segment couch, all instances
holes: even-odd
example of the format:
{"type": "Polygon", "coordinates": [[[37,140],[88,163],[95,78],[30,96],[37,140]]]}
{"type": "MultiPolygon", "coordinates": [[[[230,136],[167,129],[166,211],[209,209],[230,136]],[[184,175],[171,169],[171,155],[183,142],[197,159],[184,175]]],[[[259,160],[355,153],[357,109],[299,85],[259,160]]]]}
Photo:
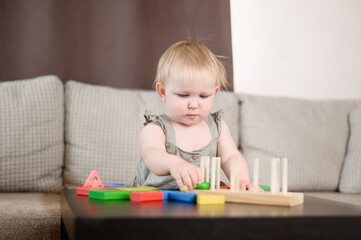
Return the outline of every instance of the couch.
{"type": "MultiPolygon", "coordinates": [[[[60,217],[59,194],[62,188],[75,188],[83,185],[92,169],[97,170],[104,184],[117,183],[132,184],[140,154],[138,143],[138,135],[143,126],[143,115],[145,109],[155,114],[164,112],[164,105],[154,91],[121,89],[93,85],[72,81],[63,84],[56,76],[43,76],[32,79],[0,82],[0,239],[60,239],[60,217]]],[[[253,158],[260,158],[260,184],[269,185],[270,171],[270,159],[274,157],[287,157],[289,161],[289,190],[338,201],[361,205],[361,100],[332,100],[322,101],[276,97],[257,96],[230,92],[222,92],[217,95],[213,110],[224,109],[224,119],[228,124],[234,140],[248,162],[252,179],[253,158]]],[[[223,173],[222,180],[229,183],[223,173]]]]}

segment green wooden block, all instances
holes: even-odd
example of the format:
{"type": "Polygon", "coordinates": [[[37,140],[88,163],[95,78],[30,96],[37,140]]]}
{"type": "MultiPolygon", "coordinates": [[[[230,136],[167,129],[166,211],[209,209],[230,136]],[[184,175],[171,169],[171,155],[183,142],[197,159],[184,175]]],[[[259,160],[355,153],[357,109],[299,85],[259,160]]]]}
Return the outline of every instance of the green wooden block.
{"type": "Polygon", "coordinates": [[[266,192],[270,192],[270,186],[263,185],[259,185],[260,189],[261,188],[266,192]]]}
{"type": "Polygon", "coordinates": [[[107,200],[115,200],[126,199],[130,199],[130,192],[115,190],[93,190],[89,191],[89,197],[90,199],[107,200]]]}
{"type": "Polygon", "coordinates": [[[210,183],[206,182],[202,182],[201,184],[197,184],[196,188],[194,189],[201,189],[205,190],[210,188],[210,183]]]}

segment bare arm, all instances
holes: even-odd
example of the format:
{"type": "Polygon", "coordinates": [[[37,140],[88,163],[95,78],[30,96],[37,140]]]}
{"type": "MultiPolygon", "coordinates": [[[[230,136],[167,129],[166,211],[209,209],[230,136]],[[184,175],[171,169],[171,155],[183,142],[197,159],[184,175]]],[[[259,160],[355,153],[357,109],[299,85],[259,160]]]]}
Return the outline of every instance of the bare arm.
{"type": "Polygon", "coordinates": [[[140,148],[143,160],[148,169],[156,175],[160,176],[171,175],[175,178],[180,189],[183,189],[183,183],[185,183],[189,189],[194,188],[197,184],[201,183],[202,178],[202,174],[201,170],[190,163],[182,159],[177,156],[167,153],[165,147],[165,135],[162,129],[158,125],[151,123],[144,127],[140,135],[140,148]]]}
{"type": "MultiPolygon", "coordinates": [[[[249,171],[248,166],[244,158],[238,150],[236,145],[233,140],[229,129],[226,123],[221,119],[222,127],[222,131],[218,141],[218,154],[221,158],[222,163],[222,168],[229,179],[230,179],[231,167],[231,159],[236,158],[240,159],[240,167],[239,171],[240,175],[240,190],[253,190],[253,186],[250,182],[249,171]]],[[[262,191],[258,186],[257,187],[258,190],[262,191]]]]}

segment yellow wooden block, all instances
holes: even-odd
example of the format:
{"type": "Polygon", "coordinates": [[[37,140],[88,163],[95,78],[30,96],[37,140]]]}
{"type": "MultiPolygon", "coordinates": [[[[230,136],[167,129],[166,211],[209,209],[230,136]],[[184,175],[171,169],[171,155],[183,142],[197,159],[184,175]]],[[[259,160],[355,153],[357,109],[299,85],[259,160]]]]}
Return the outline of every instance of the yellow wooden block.
{"type": "Polygon", "coordinates": [[[127,188],[117,188],[118,190],[123,191],[137,192],[142,191],[158,191],[161,189],[152,187],[144,186],[139,186],[141,187],[127,188]]]}
{"type": "Polygon", "coordinates": [[[184,192],[188,191],[188,187],[184,185],[182,189],[180,189],[180,191],[184,192]]]}
{"type": "Polygon", "coordinates": [[[203,205],[220,204],[225,204],[225,197],[224,195],[220,195],[204,194],[197,194],[197,204],[199,205],[203,205]]]}
{"type": "Polygon", "coordinates": [[[161,190],[158,188],[146,186],[140,186],[138,187],[137,188],[137,189],[144,190],[161,190]]]}

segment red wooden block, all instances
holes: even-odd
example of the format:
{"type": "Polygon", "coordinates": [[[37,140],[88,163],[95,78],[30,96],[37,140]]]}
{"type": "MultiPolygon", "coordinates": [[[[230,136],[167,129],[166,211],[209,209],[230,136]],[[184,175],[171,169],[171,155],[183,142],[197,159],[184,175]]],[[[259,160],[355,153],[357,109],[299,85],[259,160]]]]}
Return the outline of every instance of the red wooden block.
{"type": "Polygon", "coordinates": [[[92,171],[88,177],[88,178],[83,186],[84,187],[89,187],[87,188],[94,187],[104,187],[104,186],[96,170],[92,170],[92,171]]]}
{"type": "Polygon", "coordinates": [[[163,192],[132,192],[130,196],[130,200],[133,201],[141,202],[148,201],[156,201],[163,200],[163,192]]]}
{"type": "Polygon", "coordinates": [[[77,195],[82,195],[87,196],[89,195],[89,191],[92,190],[114,190],[113,188],[99,187],[78,187],[77,190],[77,195]]]}
{"type": "Polygon", "coordinates": [[[221,186],[220,189],[230,189],[230,187],[225,186],[221,186]]]}

